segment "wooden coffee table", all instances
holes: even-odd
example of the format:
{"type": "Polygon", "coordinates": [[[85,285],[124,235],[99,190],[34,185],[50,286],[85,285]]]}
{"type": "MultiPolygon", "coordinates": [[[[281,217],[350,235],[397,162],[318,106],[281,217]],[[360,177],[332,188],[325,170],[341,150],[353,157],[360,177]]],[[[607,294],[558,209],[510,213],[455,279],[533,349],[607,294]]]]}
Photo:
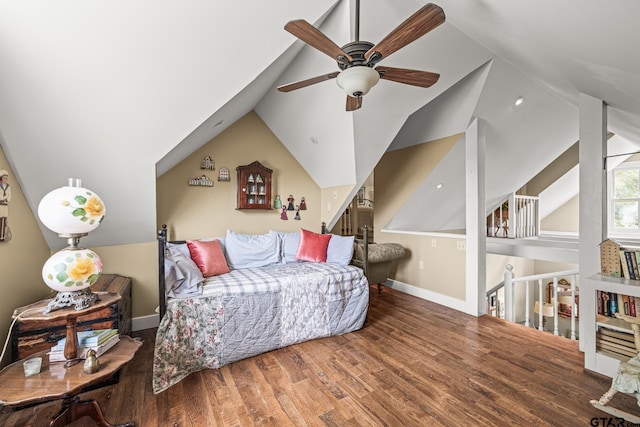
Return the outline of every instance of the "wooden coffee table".
{"type": "MultiPolygon", "coordinates": [[[[142,343],[127,336],[120,336],[120,342],[104,354],[99,357],[100,367],[98,372],[91,374],[84,374],[82,362],[68,367],[64,363],[56,362],[50,364],[45,350],[30,357],[42,357],[42,365],[40,374],[29,377],[25,377],[22,364],[24,360],[19,361],[5,367],[0,373],[0,403],[9,407],[19,407],[31,404],[59,399],[63,400],[61,409],[51,420],[50,427],[64,426],[82,417],[87,416],[93,418],[99,427],[116,427],[106,421],[98,402],[94,400],[80,401],[78,394],[87,388],[113,375],[121,368],[132,359],[142,343]]],[[[135,426],[135,421],[117,425],[123,427],[130,427],[135,426]]]]}

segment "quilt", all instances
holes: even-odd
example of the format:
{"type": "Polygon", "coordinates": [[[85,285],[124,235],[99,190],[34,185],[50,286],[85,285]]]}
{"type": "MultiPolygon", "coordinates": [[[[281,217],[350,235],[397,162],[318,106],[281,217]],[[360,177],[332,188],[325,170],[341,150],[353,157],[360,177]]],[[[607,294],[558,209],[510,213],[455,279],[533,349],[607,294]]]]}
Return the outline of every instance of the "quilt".
{"type": "Polygon", "coordinates": [[[170,299],[157,331],[153,364],[153,392],[157,394],[176,384],[191,373],[204,369],[212,369],[265,352],[313,339],[343,334],[360,329],[364,323],[368,307],[369,289],[367,280],[360,268],[322,263],[301,262],[237,270],[207,279],[200,296],[170,299]]]}

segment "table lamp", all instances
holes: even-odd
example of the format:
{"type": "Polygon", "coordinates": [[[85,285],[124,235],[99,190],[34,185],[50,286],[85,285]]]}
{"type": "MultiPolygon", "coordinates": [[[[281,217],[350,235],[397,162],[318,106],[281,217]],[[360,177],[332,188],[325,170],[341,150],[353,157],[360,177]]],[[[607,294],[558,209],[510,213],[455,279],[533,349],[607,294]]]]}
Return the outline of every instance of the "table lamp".
{"type": "Polygon", "coordinates": [[[106,208],[100,197],[92,191],[82,187],[80,179],[70,178],[67,186],[56,189],[44,196],[38,207],[38,216],[45,226],[67,240],[68,246],[51,256],[45,263],[42,270],[42,277],[47,286],[58,292],[56,296],[45,308],[44,313],[74,305],[76,310],[86,309],[97,300],[97,295],[91,292],[89,288],[98,278],[102,271],[102,262],[99,256],[93,251],[79,247],[79,239],[98,227],[104,218],[106,208]]]}

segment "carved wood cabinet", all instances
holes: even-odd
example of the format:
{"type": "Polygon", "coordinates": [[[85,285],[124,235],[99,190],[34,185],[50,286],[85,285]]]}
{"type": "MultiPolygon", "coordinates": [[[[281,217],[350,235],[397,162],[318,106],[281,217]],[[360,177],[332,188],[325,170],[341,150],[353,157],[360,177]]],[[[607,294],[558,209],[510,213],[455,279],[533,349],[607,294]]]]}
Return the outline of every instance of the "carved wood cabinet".
{"type": "Polygon", "coordinates": [[[255,209],[268,210],[272,209],[272,170],[267,168],[257,161],[245,166],[239,166],[236,168],[237,172],[238,185],[237,194],[237,209],[255,209]]]}

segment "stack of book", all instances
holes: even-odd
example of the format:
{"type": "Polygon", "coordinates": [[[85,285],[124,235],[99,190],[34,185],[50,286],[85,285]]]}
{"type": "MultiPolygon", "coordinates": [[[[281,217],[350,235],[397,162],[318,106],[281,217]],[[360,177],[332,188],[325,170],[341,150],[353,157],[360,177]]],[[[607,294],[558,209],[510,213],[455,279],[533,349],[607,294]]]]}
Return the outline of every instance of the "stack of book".
{"type": "MultiPolygon", "coordinates": [[[[103,354],[119,342],[120,338],[117,329],[103,329],[101,330],[94,330],[80,331],[77,333],[78,339],[78,345],[77,358],[84,358],[90,349],[95,350],[97,357],[103,354]]],[[[64,355],[64,350],[66,339],[64,338],[52,347],[49,353],[49,362],[67,361],[64,355]]]]}
{"type": "Polygon", "coordinates": [[[619,358],[629,358],[637,356],[638,352],[636,349],[633,334],[628,333],[602,327],[600,327],[596,334],[596,344],[599,350],[611,353],[619,358]]]}

